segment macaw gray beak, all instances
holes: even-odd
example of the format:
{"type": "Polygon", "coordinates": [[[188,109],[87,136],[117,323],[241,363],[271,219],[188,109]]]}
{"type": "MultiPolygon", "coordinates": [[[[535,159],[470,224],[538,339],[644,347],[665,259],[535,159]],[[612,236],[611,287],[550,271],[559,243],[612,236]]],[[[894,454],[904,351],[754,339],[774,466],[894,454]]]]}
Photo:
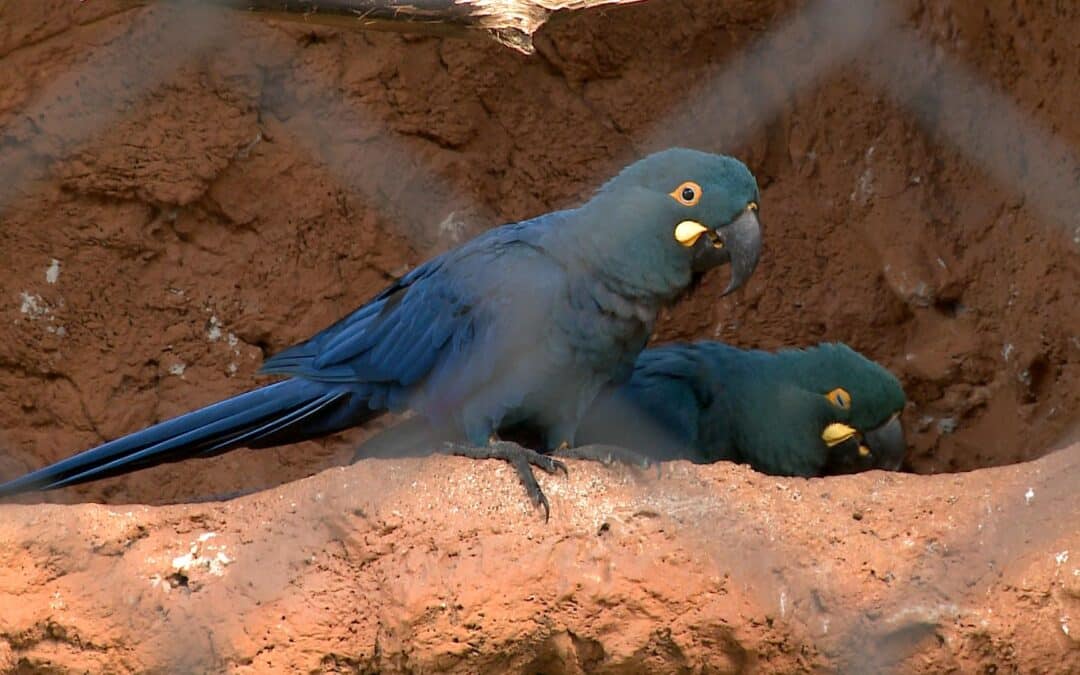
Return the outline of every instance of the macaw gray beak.
{"type": "Polygon", "coordinates": [[[826,467],[823,472],[827,475],[847,474],[876,469],[891,471],[899,470],[905,456],[907,449],[899,411],[881,425],[869,431],[861,433],[843,423],[831,423],[822,434],[822,439],[829,448],[826,467]]]}
{"type": "Polygon", "coordinates": [[[748,281],[755,269],[760,257],[762,246],[761,226],[755,209],[747,209],[728,225],[717,229],[717,234],[730,258],[732,274],[729,284],[721,295],[726,295],[738,289],[748,281]]]}
{"type": "Polygon", "coordinates": [[[907,451],[907,447],[899,413],[892,416],[885,424],[863,434],[863,441],[873,457],[875,466],[882,469],[895,471],[899,469],[907,451]]]}
{"type": "Polygon", "coordinates": [[[747,208],[736,218],[728,224],[703,232],[706,236],[699,236],[694,243],[694,253],[693,268],[695,272],[703,272],[714,267],[730,263],[731,267],[731,277],[728,285],[721,295],[727,295],[744,285],[752,275],[759,261],[762,245],[762,234],[755,206],[747,208]]]}

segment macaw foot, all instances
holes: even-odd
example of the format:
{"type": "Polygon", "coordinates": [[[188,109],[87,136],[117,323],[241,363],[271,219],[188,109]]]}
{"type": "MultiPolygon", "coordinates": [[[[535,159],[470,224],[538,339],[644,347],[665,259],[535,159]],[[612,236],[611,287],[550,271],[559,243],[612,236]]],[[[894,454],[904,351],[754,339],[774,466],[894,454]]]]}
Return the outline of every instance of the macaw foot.
{"type": "Polygon", "coordinates": [[[569,475],[566,465],[548,455],[540,453],[517,444],[503,441],[492,441],[489,445],[482,447],[456,443],[447,443],[444,447],[444,453],[476,459],[501,459],[510,463],[515,469],[533,505],[544,509],[546,522],[550,517],[550,505],[535,478],[531,466],[539,467],[551,475],[561,470],[564,474],[569,475]]]}
{"type": "Polygon", "coordinates": [[[610,445],[594,444],[572,448],[566,447],[565,444],[554,450],[553,454],[564,458],[596,461],[608,466],[618,463],[645,469],[655,465],[657,469],[657,478],[661,477],[661,463],[635,451],[620,447],[610,445]]]}

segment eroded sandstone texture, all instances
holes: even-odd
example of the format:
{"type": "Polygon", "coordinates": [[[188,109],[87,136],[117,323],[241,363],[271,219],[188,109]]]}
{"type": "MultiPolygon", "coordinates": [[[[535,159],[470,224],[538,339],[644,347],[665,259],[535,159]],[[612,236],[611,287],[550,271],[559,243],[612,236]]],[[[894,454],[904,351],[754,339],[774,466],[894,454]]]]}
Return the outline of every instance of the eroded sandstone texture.
{"type": "Polygon", "coordinates": [[[1080,472],[1080,445],[1023,465],[931,477],[877,472],[829,479],[777,479],[728,464],[700,467],[678,462],[663,474],[572,461],[570,477],[540,477],[554,510],[548,523],[529,505],[511,469],[503,464],[441,457],[412,460],[369,460],[228,502],[170,506],[42,505],[0,506],[0,670],[60,672],[619,672],[884,672],[1076,672],[1080,664],[1080,503],[1074,492],[1080,472]]]}

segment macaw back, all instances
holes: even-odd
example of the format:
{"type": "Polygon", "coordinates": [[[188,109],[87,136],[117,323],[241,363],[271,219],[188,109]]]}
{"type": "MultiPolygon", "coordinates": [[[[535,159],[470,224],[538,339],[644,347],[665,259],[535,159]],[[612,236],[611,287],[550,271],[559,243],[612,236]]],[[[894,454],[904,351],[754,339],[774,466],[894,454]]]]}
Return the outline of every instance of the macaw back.
{"type": "Polygon", "coordinates": [[[578,441],[583,444],[611,444],[631,449],[647,457],[660,461],[684,459],[698,463],[721,461],[742,461],[733,436],[729,405],[722,388],[725,378],[730,377],[728,363],[690,345],[675,344],[643,351],[639,356],[630,379],[620,386],[611,386],[601,393],[581,423],[578,441]]]}

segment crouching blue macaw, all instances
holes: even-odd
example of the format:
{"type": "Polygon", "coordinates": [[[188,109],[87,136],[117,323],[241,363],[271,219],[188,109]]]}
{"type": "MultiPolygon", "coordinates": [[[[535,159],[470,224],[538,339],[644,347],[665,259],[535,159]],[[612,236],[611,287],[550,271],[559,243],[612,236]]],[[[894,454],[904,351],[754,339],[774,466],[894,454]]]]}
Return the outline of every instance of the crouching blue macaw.
{"type": "Polygon", "coordinates": [[[737,349],[724,343],[706,341],[683,344],[672,344],[642,351],[630,381],[619,387],[609,387],[595,401],[579,427],[578,443],[621,446],[653,460],[684,459],[702,464],[722,460],[746,463],[767,474],[807,477],[858,472],[873,469],[898,470],[907,451],[900,417],[906,398],[900,383],[889,371],[841,343],[827,343],[804,349],[787,349],[776,352],[737,349]]]}

